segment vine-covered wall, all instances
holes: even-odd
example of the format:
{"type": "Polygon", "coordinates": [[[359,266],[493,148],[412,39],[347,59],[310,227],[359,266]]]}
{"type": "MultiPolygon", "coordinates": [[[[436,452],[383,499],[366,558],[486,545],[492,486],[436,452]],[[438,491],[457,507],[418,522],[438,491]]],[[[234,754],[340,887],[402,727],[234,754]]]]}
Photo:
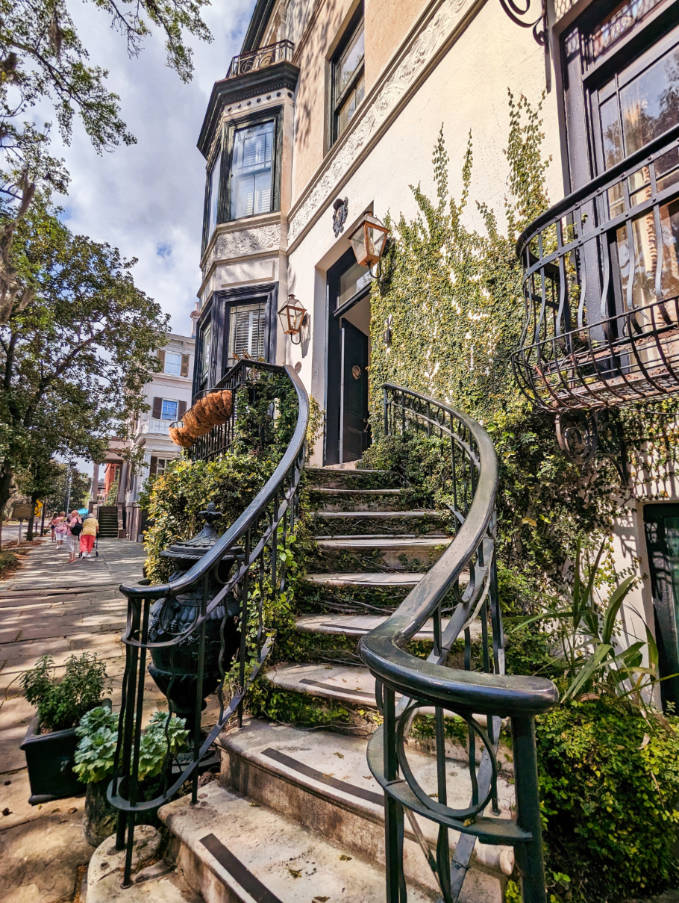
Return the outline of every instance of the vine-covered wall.
{"type": "MultiPolygon", "coordinates": [[[[416,186],[411,186],[419,209],[416,218],[389,223],[395,240],[384,266],[382,280],[374,285],[371,297],[371,415],[373,435],[380,438],[382,415],[381,383],[389,380],[445,400],[472,415],[486,427],[497,449],[501,470],[499,525],[502,563],[536,578],[544,574],[558,576],[570,557],[577,534],[589,535],[610,527],[619,481],[615,468],[606,460],[589,465],[574,464],[558,449],[552,418],[534,411],[529,401],[522,396],[513,377],[510,355],[518,344],[523,319],[520,264],[515,255],[515,242],[522,229],[548,206],[545,178],[549,161],[543,154],[542,106],[508,92],[508,129],[505,153],[509,172],[504,209],[497,212],[470,195],[475,151],[471,132],[462,166],[462,192],[451,198],[448,186],[449,159],[442,129],[432,151],[436,197],[428,197],[416,186]],[[481,230],[468,227],[467,222],[480,216],[484,226],[481,230]]],[[[482,184],[482,174],[475,174],[474,184],[482,184]]]]}

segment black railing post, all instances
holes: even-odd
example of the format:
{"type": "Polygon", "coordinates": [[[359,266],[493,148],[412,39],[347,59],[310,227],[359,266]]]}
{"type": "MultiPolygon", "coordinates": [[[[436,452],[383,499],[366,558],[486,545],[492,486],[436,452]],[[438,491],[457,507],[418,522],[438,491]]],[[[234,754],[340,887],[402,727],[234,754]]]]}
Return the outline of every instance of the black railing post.
{"type": "MultiPolygon", "coordinates": [[[[385,792],[385,853],[386,875],[386,903],[405,903],[407,898],[403,870],[403,851],[404,819],[402,806],[389,794],[385,792]]],[[[387,783],[395,781],[398,776],[398,760],[396,744],[395,693],[386,685],[383,690],[384,740],[384,772],[387,783]]]]}
{"type": "Polygon", "coordinates": [[[383,418],[384,432],[385,436],[389,435],[388,403],[388,391],[386,387],[387,386],[383,386],[383,418]]]}
{"type": "Polygon", "coordinates": [[[530,840],[515,846],[518,867],[521,877],[523,903],[546,903],[546,895],[542,844],[538,781],[538,775],[534,717],[529,716],[512,717],[513,754],[517,811],[517,825],[532,836],[530,840]]]}

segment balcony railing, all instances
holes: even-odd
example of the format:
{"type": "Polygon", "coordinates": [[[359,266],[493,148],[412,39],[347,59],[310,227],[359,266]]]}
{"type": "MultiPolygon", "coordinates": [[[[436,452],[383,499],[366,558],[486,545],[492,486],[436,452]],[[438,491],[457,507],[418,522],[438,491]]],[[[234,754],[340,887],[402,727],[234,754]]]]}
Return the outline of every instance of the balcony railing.
{"type": "Polygon", "coordinates": [[[524,268],[525,321],[519,348],[513,355],[514,368],[522,389],[542,408],[556,414],[570,410],[595,410],[660,397],[679,390],[679,126],[675,126],[653,142],[547,211],[520,236],[516,249],[524,268]]]}
{"type": "Polygon", "coordinates": [[[235,78],[257,70],[263,69],[278,63],[292,60],[294,49],[294,43],[288,40],[284,40],[259,49],[233,57],[227,73],[226,78],[235,78]]]}

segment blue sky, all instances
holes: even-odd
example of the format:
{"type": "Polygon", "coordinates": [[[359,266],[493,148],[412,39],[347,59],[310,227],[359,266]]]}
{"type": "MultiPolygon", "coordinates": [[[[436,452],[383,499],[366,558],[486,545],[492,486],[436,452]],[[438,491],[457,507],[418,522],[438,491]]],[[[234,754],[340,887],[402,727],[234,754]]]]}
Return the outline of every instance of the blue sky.
{"type": "Polygon", "coordinates": [[[193,81],[186,86],[166,64],[162,36],[156,32],[146,40],[141,55],[129,60],[122,37],[111,29],[105,15],[89,3],[72,2],[68,5],[93,62],[110,70],[109,87],[121,96],[122,115],[138,142],[98,157],[81,128],[75,127],[70,147],[56,145],[55,151],[64,157],[72,177],[68,197],[61,199],[70,229],[119,247],[124,256],[139,258],[134,277],[139,287],[156,299],[171,316],[174,332],[190,333],[190,314],[200,282],[199,260],[204,182],[204,162],[195,145],[213,82],[225,76],[231,57],[239,51],[255,0],[215,0],[203,13],[215,39],[211,44],[193,43],[195,71],[193,81]]]}

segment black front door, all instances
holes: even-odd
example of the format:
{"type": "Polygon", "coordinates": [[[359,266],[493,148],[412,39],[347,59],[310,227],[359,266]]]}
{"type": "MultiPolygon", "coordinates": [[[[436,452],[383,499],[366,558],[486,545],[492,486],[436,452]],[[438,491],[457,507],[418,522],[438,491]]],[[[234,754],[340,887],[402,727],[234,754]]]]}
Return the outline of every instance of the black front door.
{"type": "Polygon", "coordinates": [[[328,320],[326,374],[326,425],[324,449],[324,464],[333,464],[356,460],[370,442],[367,422],[368,410],[369,304],[369,277],[367,269],[357,265],[353,251],[349,250],[329,269],[327,277],[328,303],[328,320]]]}
{"type": "Polygon", "coordinates": [[[360,458],[368,443],[368,336],[346,320],[342,320],[341,326],[342,338],[342,374],[341,425],[342,461],[346,462],[360,458]]]}
{"type": "Polygon", "coordinates": [[[661,681],[661,694],[664,710],[670,702],[679,713],[679,504],[655,504],[644,507],[644,519],[654,607],[654,616],[659,657],[660,676],[667,679],[661,681]]]}

